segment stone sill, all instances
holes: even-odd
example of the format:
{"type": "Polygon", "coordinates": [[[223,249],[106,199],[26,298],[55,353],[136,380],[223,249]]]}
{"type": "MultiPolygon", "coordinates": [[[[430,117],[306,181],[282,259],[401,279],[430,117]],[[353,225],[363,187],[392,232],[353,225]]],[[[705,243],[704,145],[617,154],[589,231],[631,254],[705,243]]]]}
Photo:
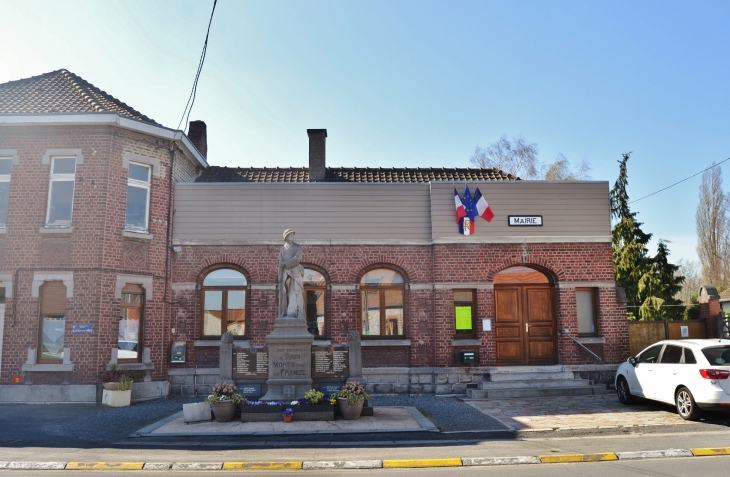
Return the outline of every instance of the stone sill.
{"type": "Polygon", "coordinates": [[[411,339],[396,339],[392,340],[374,339],[362,339],[361,344],[364,347],[382,347],[411,346],[411,339]]]}
{"type": "Polygon", "coordinates": [[[333,345],[329,339],[323,340],[321,340],[315,339],[312,344],[313,347],[328,347],[333,345]]]}
{"type": "Polygon", "coordinates": [[[169,369],[167,373],[169,377],[170,376],[176,376],[199,375],[219,375],[219,368],[185,368],[183,369],[169,369]]]}
{"type": "Polygon", "coordinates": [[[73,372],[74,364],[23,364],[20,371],[29,372],[73,372]]]}
{"type": "Polygon", "coordinates": [[[604,344],[607,342],[606,341],[605,337],[577,337],[576,339],[579,343],[584,344],[604,344]]]}
{"type": "Polygon", "coordinates": [[[481,340],[477,338],[475,339],[471,338],[469,339],[452,339],[452,343],[451,343],[453,347],[466,346],[481,346],[482,344],[481,340]]]}
{"type": "Polygon", "coordinates": [[[51,227],[42,227],[38,230],[40,234],[73,234],[73,227],[69,226],[70,227],[57,227],[59,228],[51,227]]]}
{"type": "Polygon", "coordinates": [[[134,232],[125,230],[121,232],[123,237],[133,238],[151,241],[153,238],[153,234],[148,233],[144,233],[134,232]]]}
{"type": "Polygon", "coordinates": [[[7,229],[6,227],[2,227],[1,229],[0,227],[0,234],[5,234],[7,233],[7,229]]]}
{"type": "MultiPolygon", "coordinates": [[[[220,340],[194,340],[194,347],[220,347],[221,343],[220,340]]],[[[243,348],[250,348],[251,344],[250,340],[234,340],[233,345],[234,347],[243,348]]]]}
{"type": "MultiPolygon", "coordinates": [[[[154,364],[150,363],[117,363],[116,368],[117,370],[126,371],[141,371],[154,370],[154,364]]],[[[110,370],[110,365],[107,370],[110,370]]]]}

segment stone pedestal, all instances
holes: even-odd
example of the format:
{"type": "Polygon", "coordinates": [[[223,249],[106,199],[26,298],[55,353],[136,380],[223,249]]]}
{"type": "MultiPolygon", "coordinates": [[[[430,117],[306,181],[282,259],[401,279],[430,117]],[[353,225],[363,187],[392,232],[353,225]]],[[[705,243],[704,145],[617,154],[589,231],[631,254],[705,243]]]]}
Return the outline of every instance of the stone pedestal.
{"type": "Polygon", "coordinates": [[[272,333],[267,336],[269,366],[267,383],[268,389],[262,400],[276,400],[289,401],[303,397],[306,392],[312,389],[311,360],[311,348],[314,337],[308,332],[305,318],[289,317],[280,317],[275,320],[272,333]]]}

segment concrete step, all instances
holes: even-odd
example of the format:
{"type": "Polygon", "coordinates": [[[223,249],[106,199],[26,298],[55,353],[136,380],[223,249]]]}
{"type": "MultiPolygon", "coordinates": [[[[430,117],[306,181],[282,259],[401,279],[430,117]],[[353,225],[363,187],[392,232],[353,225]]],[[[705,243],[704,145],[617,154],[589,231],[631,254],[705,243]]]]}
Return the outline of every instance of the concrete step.
{"type": "Polygon", "coordinates": [[[529,380],[519,381],[515,380],[511,381],[482,381],[478,383],[479,389],[486,390],[509,389],[520,389],[533,388],[537,389],[548,388],[564,388],[585,387],[590,386],[590,381],[582,379],[556,379],[554,380],[529,380]]]}
{"type": "Polygon", "coordinates": [[[561,372],[565,370],[563,365],[529,365],[525,366],[496,366],[491,368],[491,373],[528,373],[561,372]]]}
{"type": "Polygon", "coordinates": [[[490,374],[489,381],[495,382],[500,381],[513,381],[536,380],[570,380],[574,378],[574,375],[572,371],[563,371],[562,369],[559,371],[523,372],[491,372],[490,374]]]}
{"type": "Polygon", "coordinates": [[[573,396],[600,394],[605,393],[605,386],[585,386],[587,387],[553,388],[537,388],[515,389],[484,390],[478,389],[467,389],[467,397],[475,399],[489,399],[512,398],[544,397],[573,396]]]}

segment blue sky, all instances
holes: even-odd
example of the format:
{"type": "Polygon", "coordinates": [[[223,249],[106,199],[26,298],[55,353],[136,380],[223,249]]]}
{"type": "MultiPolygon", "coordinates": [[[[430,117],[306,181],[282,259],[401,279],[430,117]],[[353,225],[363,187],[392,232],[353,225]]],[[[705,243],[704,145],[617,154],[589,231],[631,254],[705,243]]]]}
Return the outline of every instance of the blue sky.
{"type": "MultiPolygon", "coordinates": [[[[541,159],[548,162],[560,153],[576,163],[585,156],[593,166],[592,178],[615,182],[622,152],[634,151],[629,164],[629,195],[635,200],[730,156],[730,2],[616,1],[305,1],[219,1],[211,31],[208,53],[191,119],[205,119],[209,129],[209,162],[220,166],[305,166],[308,160],[306,128],[328,128],[327,163],[331,166],[408,167],[466,167],[476,145],[485,146],[503,135],[522,135],[539,146],[541,159]]],[[[0,83],[66,68],[165,125],[176,128],[190,92],[212,5],[212,1],[2,1],[0,65],[0,83]]],[[[672,258],[696,258],[695,215],[700,177],[632,205],[647,231],[671,242],[672,258]]]]}

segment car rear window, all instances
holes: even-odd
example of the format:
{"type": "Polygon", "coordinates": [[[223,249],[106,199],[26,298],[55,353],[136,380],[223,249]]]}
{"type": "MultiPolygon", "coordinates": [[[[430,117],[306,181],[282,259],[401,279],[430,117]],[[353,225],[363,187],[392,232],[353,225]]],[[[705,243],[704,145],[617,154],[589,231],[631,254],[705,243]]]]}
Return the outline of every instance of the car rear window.
{"type": "Polygon", "coordinates": [[[716,347],[704,348],[703,347],[702,352],[712,366],[730,366],[730,346],[720,346],[716,347]]]}
{"type": "Polygon", "coordinates": [[[697,363],[693,353],[690,349],[686,348],[684,348],[684,363],[687,364],[695,364],[697,363]]]}

